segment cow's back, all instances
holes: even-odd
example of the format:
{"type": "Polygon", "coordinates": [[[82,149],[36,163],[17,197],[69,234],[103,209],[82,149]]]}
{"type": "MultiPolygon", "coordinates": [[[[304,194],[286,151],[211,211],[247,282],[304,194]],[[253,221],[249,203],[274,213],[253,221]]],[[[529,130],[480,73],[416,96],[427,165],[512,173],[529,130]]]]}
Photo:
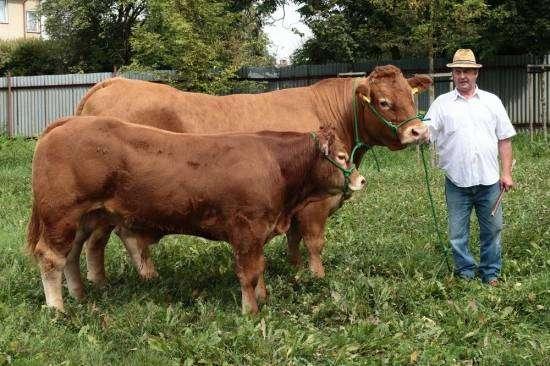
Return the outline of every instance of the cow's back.
{"type": "Polygon", "coordinates": [[[254,132],[264,130],[305,132],[317,129],[324,121],[323,111],[317,106],[314,96],[310,88],[298,88],[258,94],[237,94],[225,96],[213,96],[199,93],[183,92],[165,85],[142,81],[117,78],[112,78],[99,83],[90,90],[77,107],[76,115],[113,116],[133,123],[151,126],[175,132],[210,133],[229,132],[254,132]]]}

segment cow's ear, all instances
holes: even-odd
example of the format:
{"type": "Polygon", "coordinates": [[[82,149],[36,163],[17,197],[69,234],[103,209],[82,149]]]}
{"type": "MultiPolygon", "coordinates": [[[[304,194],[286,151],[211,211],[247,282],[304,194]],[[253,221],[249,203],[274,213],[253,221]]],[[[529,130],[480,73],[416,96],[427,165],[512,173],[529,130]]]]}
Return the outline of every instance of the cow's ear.
{"type": "Polygon", "coordinates": [[[318,134],[319,141],[319,145],[321,152],[325,155],[329,155],[331,146],[334,145],[335,137],[335,131],[334,127],[330,126],[322,126],[319,131],[318,134]]]}
{"type": "Polygon", "coordinates": [[[364,101],[370,103],[371,99],[370,94],[371,90],[370,89],[370,84],[368,83],[368,79],[364,79],[362,83],[357,86],[356,91],[356,96],[359,100],[364,101]]]}
{"type": "Polygon", "coordinates": [[[407,80],[413,91],[414,94],[422,92],[428,89],[433,82],[431,78],[429,76],[425,75],[417,75],[417,76],[407,79],[407,80]]]}

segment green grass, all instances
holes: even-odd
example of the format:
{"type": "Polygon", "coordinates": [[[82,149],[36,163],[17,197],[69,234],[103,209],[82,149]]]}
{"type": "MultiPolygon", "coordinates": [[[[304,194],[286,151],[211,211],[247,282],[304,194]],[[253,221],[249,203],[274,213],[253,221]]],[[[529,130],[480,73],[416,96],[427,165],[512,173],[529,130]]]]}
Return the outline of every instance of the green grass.
{"type": "MultiPolygon", "coordinates": [[[[0,139],[0,364],[149,364],[153,365],[192,364],[321,364],[325,365],[402,364],[480,364],[485,365],[550,364],[550,149],[544,142],[530,144],[527,135],[520,135],[513,141],[517,163],[514,173],[518,188],[504,197],[506,224],[503,236],[503,282],[500,288],[490,288],[477,281],[466,282],[455,279],[448,273],[437,246],[421,163],[414,148],[392,153],[380,148],[376,150],[382,169],[377,173],[371,154],[362,168],[368,181],[368,188],[349,202],[330,219],[323,258],[327,274],[324,280],[314,279],[306,269],[295,270],[286,262],[286,249],[282,238],[275,239],[266,248],[267,267],[266,278],[271,297],[257,316],[241,316],[240,311],[240,290],[233,268],[232,254],[228,245],[185,236],[168,236],[153,251],[160,279],[145,283],[140,281],[119,242],[112,238],[107,251],[108,287],[98,290],[87,284],[88,298],[83,304],[71,299],[65,291],[67,314],[58,314],[44,307],[44,299],[38,269],[24,253],[25,234],[30,205],[30,172],[34,141],[0,139]]],[[[444,238],[446,230],[441,171],[431,170],[430,182],[444,238]]]]}

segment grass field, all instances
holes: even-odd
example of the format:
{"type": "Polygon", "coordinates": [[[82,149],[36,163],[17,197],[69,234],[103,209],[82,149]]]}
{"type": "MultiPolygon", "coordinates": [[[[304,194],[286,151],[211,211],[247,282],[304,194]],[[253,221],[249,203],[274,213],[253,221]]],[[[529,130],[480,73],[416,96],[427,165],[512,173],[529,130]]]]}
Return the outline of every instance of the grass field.
{"type": "MultiPolygon", "coordinates": [[[[131,364],[170,365],[174,364],[257,365],[445,364],[484,365],[550,364],[550,148],[542,142],[530,144],[526,135],[519,135],[513,140],[516,159],[515,177],[518,187],[504,198],[506,224],[503,236],[504,266],[500,288],[490,288],[477,281],[465,282],[452,277],[446,268],[436,242],[421,163],[414,148],[398,152],[376,149],[382,168],[377,173],[370,153],[362,168],[368,181],[367,189],[355,197],[331,218],[327,233],[327,244],[323,256],[327,274],[324,280],[314,279],[306,269],[295,270],[287,264],[284,238],[276,238],[266,248],[267,268],[265,277],[271,297],[257,316],[241,316],[240,311],[240,289],[233,268],[232,252],[227,244],[180,236],[166,237],[153,251],[160,279],[142,283],[118,241],[112,238],[107,251],[108,287],[98,290],[87,284],[88,298],[83,304],[71,299],[65,290],[66,315],[58,314],[44,307],[44,299],[38,269],[24,253],[26,227],[30,205],[30,174],[34,141],[0,139],[0,364],[131,364]]],[[[432,169],[430,181],[442,231],[446,230],[441,172],[432,169]]]]}

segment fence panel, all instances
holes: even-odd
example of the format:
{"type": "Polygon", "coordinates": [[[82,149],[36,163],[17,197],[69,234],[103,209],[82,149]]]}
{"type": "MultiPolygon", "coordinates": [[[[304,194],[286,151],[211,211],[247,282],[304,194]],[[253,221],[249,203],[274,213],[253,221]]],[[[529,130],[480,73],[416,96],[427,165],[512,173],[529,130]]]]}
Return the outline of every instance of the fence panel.
{"type": "Polygon", "coordinates": [[[1,125],[0,130],[7,131],[8,120],[12,122],[12,135],[29,137],[39,135],[46,126],[56,119],[63,116],[72,115],[77,104],[82,97],[91,86],[104,79],[112,76],[112,73],[94,73],[88,74],[48,75],[41,76],[19,77],[11,77],[12,115],[8,114],[8,78],[0,78],[0,121],[1,125]]]}
{"type": "MultiPolygon", "coordinates": [[[[0,78],[0,133],[8,132],[7,123],[11,116],[12,121],[12,134],[20,136],[37,136],[50,123],[59,117],[72,115],[77,104],[90,87],[100,81],[113,76],[113,73],[95,73],[91,74],[77,74],[22,77],[11,77],[12,115],[8,117],[8,78],[0,78]]],[[[549,118],[550,74],[527,76],[527,64],[549,63],[550,55],[543,59],[532,56],[500,56],[491,60],[480,60],[483,64],[478,81],[480,88],[493,92],[501,98],[514,124],[525,129],[531,123],[539,127],[549,118]],[[544,91],[545,100],[538,94],[544,91]]],[[[307,86],[327,77],[335,77],[343,73],[371,72],[376,65],[393,64],[401,68],[406,76],[428,72],[428,63],[426,59],[410,59],[406,60],[378,60],[351,64],[339,63],[324,65],[301,65],[278,68],[265,68],[255,67],[245,68],[239,71],[239,79],[266,82],[268,91],[294,87],[307,86]]],[[[128,78],[155,81],[159,81],[175,74],[172,70],[151,73],[128,72],[121,75],[128,78]]],[[[440,80],[435,83],[435,97],[449,90],[449,83],[445,80],[440,80]]],[[[437,58],[434,62],[434,72],[449,72],[445,65],[447,60],[437,58]]],[[[419,109],[426,111],[429,106],[428,94],[424,93],[419,96],[419,109]]]]}
{"type": "MultiPolygon", "coordinates": [[[[88,90],[96,83],[113,76],[113,73],[92,73],[86,74],[49,75],[22,77],[10,77],[12,104],[12,113],[10,117],[8,109],[8,77],[0,78],[0,134],[8,131],[8,122],[11,118],[12,126],[12,135],[30,137],[39,135],[48,124],[57,119],[64,116],[69,116],[73,114],[78,103],[88,90]]],[[[121,73],[121,76],[132,79],[156,81],[175,73],[168,71],[161,71],[153,73],[129,72],[121,73]]]]}
{"type": "MultiPolygon", "coordinates": [[[[7,129],[8,103],[8,94],[7,87],[3,88],[1,88],[1,84],[0,85],[0,134],[5,134],[7,133],[7,129]]],[[[1,80],[0,80],[0,84],[3,81],[1,80]]]]}

